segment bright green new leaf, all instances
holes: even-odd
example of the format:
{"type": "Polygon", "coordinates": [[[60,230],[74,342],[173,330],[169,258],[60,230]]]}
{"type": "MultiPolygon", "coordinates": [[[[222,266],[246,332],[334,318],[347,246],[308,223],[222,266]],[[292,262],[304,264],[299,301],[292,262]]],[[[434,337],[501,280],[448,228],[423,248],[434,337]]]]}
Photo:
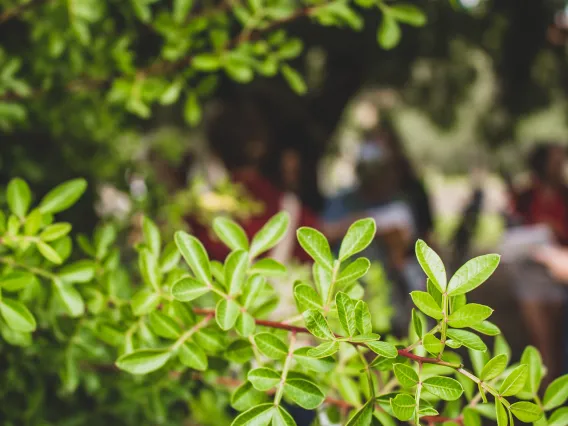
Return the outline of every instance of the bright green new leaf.
{"type": "Polygon", "coordinates": [[[320,373],[325,373],[330,371],[335,368],[335,362],[332,357],[318,358],[311,357],[308,353],[313,349],[309,347],[303,347],[296,350],[293,355],[295,360],[303,367],[320,373]]]}
{"type": "Polygon", "coordinates": [[[400,385],[404,388],[411,388],[418,384],[419,380],[419,377],[416,371],[408,365],[398,363],[394,365],[394,373],[400,385]]]}
{"type": "Polygon", "coordinates": [[[65,266],[59,270],[58,275],[61,280],[66,283],[85,283],[89,282],[94,278],[96,265],[94,262],[87,260],[82,260],[65,266]]]}
{"type": "Polygon", "coordinates": [[[548,421],[547,425],[550,426],[564,426],[568,425],[568,407],[564,407],[557,410],[553,412],[548,421]]]}
{"type": "Polygon", "coordinates": [[[508,357],[504,354],[500,354],[488,361],[481,371],[480,375],[480,379],[484,381],[492,380],[498,377],[506,369],[508,362],[508,357]]]}
{"type": "Polygon", "coordinates": [[[339,260],[342,261],[364,250],[374,239],[376,231],[376,224],[373,219],[367,218],[369,219],[362,219],[357,221],[351,225],[341,243],[339,254],[339,260]]]}
{"type": "Polygon", "coordinates": [[[214,71],[220,68],[221,64],[221,57],[217,54],[203,53],[196,56],[192,58],[192,66],[196,69],[207,72],[214,71]]]}
{"type": "Polygon", "coordinates": [[[54,214],[67,209],[73,205],[81,196],[87,188],[87,182],[83,179],[74,179],[59,185],[49,192],[41,201],[39,205],[40,211],[44,214],[54,214]]]}
{"type": "Polygon", "coordinates": [[[36,280],[35,276],[31,273],[26,271],[14,271],[0,276],[0,289],[13,292],[18,291],[24,288],[29,285],[33,285],[36,280]]]}
{"type": "Polygon", "coordinates": [[[305,409],[312,410],[318,407],[325,400],[325,394],[313,383],[304,379],[292,379],[288,378],[284,385],[284,394],[295,403],[305,409]]]}
{"type": "Polygon", "coordinates": [[[277,385],[281,380],[281,375],[276,371],[269,368],[264,367],[258,368],[252,370],[248,372],[247,378],[252,384],[254,388],[260,391],[267,391],[277,385]]]}
{"type": "Polygon", "coordinates": [[[321,297],[323,301],[327,301],[330,295],[329,294],[331,287],[332,273],[317,263],[313,263],[313,275],[316,288],[321,297]]]}
{"type": "Polygon", "coordinates": [[[347,422],[346,426],[367,426],[371,424],[372,420],[372,416],[374,409],[374,400],[370,400],[362,406],[347,422]]]}
{"type": "Polygon", "coordinates": [[[211,269],[208,255],[202,243],[194,237],[182,231],[177,231],[174,238],[178,248],[185,260],[192,270],[196,277],[204,283],[210,285],[211,283],[211,269]]]}
{"type": "Polygon", "coordinates": [[[308,355],[314,358],[326,358],[331,356],[335,354],[339,349],[339,342],[335,341],[327,341],[314,348],[312,348],[308,351],[308,355]]]}
{"type": "Polygon", "coordinates": [[[28,184],[23,180],[19,178],[14,178],[9,183],[6,190],[6,200],[11,211],[20,218],[23,218],[26,214],[30,205],[32,197],[28,184]]]}
{"type": "Polygon", "coordinates": [[[536,404],[529,402],[524,401],[515,403],[510,406],[510,410],[514,416],[523,422],[528,423],[534,422],[540,419],[543,415],[542,411],[536,404]]]}
{"type": "Polygon", "coordinates": [[[352,299],[346,294],[342,292],[338,292],[335,299],[339,320],[343,329],[348,336],[353,336],[357,333],[356,322],[356,316],[355,311],[356,305],[356,301],[352,299]]]}
{"type": "Polygon", "coordinates": [[[193,4],[193,0],[174,0],[173,5],[173,18],[176,23],[180,24],[187,20],[189,16],[188,16],[190,11],[193,4]]]}
{"type": "Polygon", "coordinates": [[[139,258],[139,267],[143,280],[145,284],[151,286],[155,291],[159,291],[160,287],[160,282],[159,271],[157,261],[157,259],[148,249],[144,248],[140,251],[139,258]]]}
{"type": "Polygon", "coordinates": [[[306,84],[300,73],[285,63],[283,63],[280,68],[283,76],[286,80],[290,86],[296,93],[301,95],[307,92],[307,88],[306,84]]]}
{"type": "Polygon", "coordinates": [[[184,106],[184,118],[186,122],[190,126],[196,126],[200,122],[202,115],[202,110],[198,95],[195,91],[190,91],[187,96],[184,106]]]}
{"type": "Polygon", "coordinates": [[[564,404],[568,399],[568,375],[564,375],[556,379],[547,387],[543,400],[543,405],[546,410],[550,410],[554,408],[558,407],[564,404]]]}
{"type": "Polygon", "coordinates": [[[528,365],[519,365],[508,375],[502,383],[499,390],[500,395],[505,396],[511,396],[515,395],[520,392],[523,388],[528,378],[528,365]]]}
{"type": "Polygon", "coordinates": [[[371,265],[369,260],[365,258],[358,258],[347,266],[344,270],[341,271],[336,281],[336,285],[341,288],[356,281],[362,277],[366,275],[371,265]]]}
{"type": "Polygon", "coordinates": [[[187,276],[175,282],[172,287],[171,291],[172,295],[175,299],[180,301],[185,302],[191,301],[201,296],[210,291],[210,289],[208,285],[191,277],[187,276]]]}
{"type": "Polygon", "coordinates": [[[53,281],[57,291],[59,297],[66,309],[68,313],[71,317],[77,317],[82,316],[85,310],[85,306],[84,301],[80,294],[73,286],[64,284],[59,280],[55,280],[53,281]]]}
{"type": "Polygon", "coordinates": [[[501,335],[497,335],[495,339],[494,344],[494,355],[501,354],[506,354],[510,360],[511,356],[511,349],[508,343],[505,338],[501,335]]]}
{"type": "Polygon", "coordinates": [[[370,334],[372,331],[372,321],[370,312],[369,307],[364,301],[360,300],[356,302],[355,311],[355,320],[357,331],[361,334],[370,334]]]}
{"type": "Polygon", "coordinates": [[[473,408],[467,407],[463,409],[463,425],[466,426],[482,426],[482,424],[480,416],[473,408]]]}
{"type": "Polygon", "coordinates": [[[248,253],[242,250],[238,250],[230,253],[226,260],[224,269],[225,285],[228,289],[230,295],[235,295],[240,293],[244,283],[247,271],[248,263],[248,253]]]}
{"type": "Polygon", "coordinates": [[[497,326],[492,323],[488,321],[482,321],[481,323],[471,326],[471,328],[478,332],[491,336],[496,336],[500,334],[501,332],[499,328],[497,326]]]}
{"type": "Polygon", "coordinates": [[[420,291],[414,291],[410,293],[410,294],[413,301],[417,308],[419,309],[427,315],[433,318],[438,320],[443,318],[442,308],[438,305],[432,296],[428,293],[420,291]]]}
{"type": "Polygon", "coordinates": [[[167,273],[174,269],[179,263],[182,254],[178,251],[177,247],[174,242],[169,242],[166,246],[160,258],[159,263],[159,268],[161,273],[167,273]]]}
{"type": "Polygon", "coordinates": [[[232,250],[242,250],[247,251],[249,247],[248,239],[242,227],[232,220],[224,217],[216,217],[213,222],[213,229],[218,238],[228,247],[232,250]]]}
{"type": "Polygon", "coordinates": [[[222,330],[228,330],[234,327],[240,312],[240,307],[234,300],[230,299],[221,299],[217,304],[215,312],[215,315],[217,323],[222,330]]]}
{"type": "Polygon", "coordinates": [[[142,223],[142,227],[144,238],[145,243],[148,248],[153,255],[157,258],[159,257],[161,246],[161,237],[159,229],[153,221],[146,217],[144,217],[142,223]]]}
{"type": "Polygon", "coordinates": [[[105,224],[104,226],[98,227],[95,231],[94,239],[95,255],[97,259],[101,260],[107,256],[109,249],[116,239],[117,237],[117,232],[115,228],[112,224],[105,224]]]}
{"type": "Polygon", "coordinates": [[[320,296],[310,285],[304,284],[299,284],[294,287],[294,296],[299,312],[303,312],[309,309],[322,309],[322,304],[320,296]]]}
{"type": "Polygon", "coordinates": [[[538,350],[534,346],[529,346],[525,348],[521,357],[520,363],[528,366],[528,378],[525,384],[524,391],[528,392],[533,395],[537,393],[540,387],[543,375],[542,366],[542,358],[538,350]]]}
{"type": "Polygon", "coordinates": [[[249,274],[260,274],[267,277],[273,277],[282,276],[286,274],[287,270],[285,266],[273,259],[268,258],[264,258],[259,260],[252,265],[249,269],[249,274]]]}
{"type": "Polygon", "coordinates": [[[253,305],[257,298],[257,297],[266,286],[266,280],[263,276],[259,275],[254,275],[249,277],[245,284],[243,292],[244,299],[243,306],[248,309],[253,305]]]}
{"type": "Polygon", "coordinates": [[[36,245],[39,251],[44,258],[53,263],[58,265],[62,263],[63,261],[61,257],[54,248],[47,244],[42,241],[36,241],[36,245]]]}
{"type": "Polygon", "coordinates": [[[457,400],[461,396],[463,392],[463,388],[457,380],[447,377],[438,376],[434,376],[424,380],[423,385],[424,389],[436,396],[446,401],[452,401],[457,400]]]}
{"type": "MultiPolygon", "coordinates": [[[[41,228],[44,224],[44,218],[40,211],[36,208],[29,213],[25,219],[24,230],[25,235],[32,236],[36,235],[41,228]]],[[[2,232],[2,226],[0,223],[0,232],[2,232]]],[[[0,215],[0,221],[3,219],[0,215]]]]}
{"type": "Polygon", "coordinates": [[[325,318],[320,311],[311,309],[304,312],[303,315],[305,321],[306,327],[316,338],[327,340],[336,338],[335,337],[328,324],[325,318]]]}
{"type": "Polygon", "coordinates": [[[180,347],[178,351],[178,355],[181,362],[186,366],[193,369],[200,371],[205,371],[208,366],[208,361],[207,356],[201,347],[194,343],[190,341],[185,341],[180,347]]]}
{"type": "Polygon", "coordinates": [[[451,327],[460,328],[468,327],[472,325],[478,324],[487,319],[493,312],[493,310],[487,306],[473,303],[464,306],[451,314],[448,319],[448,323],[451,327]]]}
{"type": "Polygon", "coordinates": [[[296,423],[293,418],[282,406],[278,406],[274,411],[272,422],[272,426],[296,426],[296,423]]]}
{"type": "Polygon", "coordinates": [[[471,349],[484,352],[487,351],[487,347],[480,337],[475,334],[468,331],[462,330],[448,329],[447,334],[450,338],[464,346],[471,349]]]}
{"type": "Polygon", "coordinates": [[[373,333],[369,333],[371,334],[363,335],[359,335],[349,338],[349,342],[358,343],[364,343],[369,342],[376,341],[380,339],[380,335],[373,333]]]}
{"type": "Polygon", "coordinates": [[[415,246],[416,257],[423,270],[432,284],[441,292],[446,291],[447,283],[446,271],[442,261],[438,254],[433,250],[422,240],[418,240],[415,246]]]}
{"type": "Polygon", "coordinates": [[[369,342],[366,342],[366,346],[374,352],[379,355],[385,358],[396,358],[398,355],[398,351],[396,347],[392,343],[381,341],[373,341],[369,342]]]}
{"type": "Polygon", "coordinates": [[[271,218],[252,239],[250,250],[250,257],[254,258],[276,246],[284,236],[287,230],[289,224],[290,218],[289,214],[286,212],[281,212],[271,218]]]}
{"type": "Polygon", "coordinates": [[[157,370],[165,365],[170,358],[171,354],[167,349],[143,349],[121,356],[116,362],[116,366],[120,369],[132,374],[139,375],[143,375],[157,370]]]}
{"type": "Polygon", "coordinates": [[[398,394],[395,398],[390,400],[391,408],[396,418],[402,421],[407,421],[411,419],[414,415],[416,407],[416,402],[415,398],[410,395],[406,394],[398,394]]]}
{"type": "Polygon", "coordinates": [[[438,338],[432,334],[426,334],[423,339],[423,343],[422,343],[424,347],[429,353],[434,354],[439,354],[444,346],[438,338]]]}
{"type": "Polygon", "coordinates": [[[70,232],[72,228],[71,224],[65,222],[61,222],[56,224],[50,225],[41,232],[39,236],[42,241],[49,242],[54,241],[65,236],[70,232]]]}
{"type": "Polygon", "coordinates": [[[0,299],[0,312],[3,318],[11,329],[22,332],[33,332],[36,328],[36,321],[34,317],[27,307],[18,301],[6,298],[0,299]]]}
{"type": "Polygon", "coordinates": [[[266,356],[272,359],[281,359],[287,356],[288,352],[288,348],[279,338],[272,334],[267,332],[263,332],[265,333],[260,333],[255,336],[254,340],[259,350],[266,356]]]}
{"type": "Polygon", "coordinates": [[[377,33],[377,40],[380,46],[387,50],[393,49],[399,42],[402,36],[401,29],[398,23],[393,15],[389,13],[383,13],[382,19],[379,27],[377,33]]]}
{"type": "Polygon", "coordinates": [[[239,335],[243,337],[247,337],[253,334],[255,330],[256,326],[254,317],[247,312],[241,312],[237,320],[235,325],[235,329],[239,335]]]}
{"type": "Polygon", "coordinates": [[[149,323],[152,330],[155,334],[161,337],[168,339],[177,339],[181,335],[182,331],[180,326],[170,317],[159,311],[155,311],[149,314],[149,323]]]}
{"type": "Polygon", "coordinates": [[[260,404],[266,400],[266,393],[264,392],[258,391],[253,387],[251,383],[247,381],[240,386],[235,390],[231,396],[231,406],[235,409],[239,411],[245,411],[260,404]]]}
{"type": "Polygon", "coordinates": [[[495,403],[495,409],[497,424],[499,426],[507,426],[509,420],[507,412],[500,399],[496,398],[495,403]]]}
{"type": "Polygon", "coordinates": [[[231,426],[267,426],[271,423],[273,416],[275,407],[273,403],[267,403],[256,406],[241,414],[232,422],[231,426]]]}
{"type": "Polygon", "coordinates": [[[298,241],[302,247],[312,258],[315,262],[320,264],[330,271],[333,267],[333,263],[334,261],[328,241],[322,233],[312,228],[306,227],[300,227],[297,232],[297,237],[298,241]]]}
{"type": "Polygon", "coordinates": [[[422,338],[425,333],[423,320],[420,314],[413,308],[411,312],[411,319],[412,327],[414,332],[417,336],[418,338],[422,338]]]}
{"type": "Polygon", "coordinates": [[[493,273],[499,265],[500,256],[495,254],[490,254],[477,257],[468,261],[455,273],[448,284],[448,293],[450,296],[454,296],[467,293],[485,282],[493,273]]]}
{"type": "Polygon", "coordinates": [[[414,5],[410,4],[402,4],[396,3],[389,7],[389,12],[397,21],[417,27],[421,27],[425,25],[427,20],[426,16],[423,11],[414,5]]]}
{"type": "Polygon", "coordinates": [[[154,292],[149,289],[143,289],[138,292],[132,297],[131,304],[132,310],[134,315],[138,316],[142,316],[148,314],[156,309],[160,302],[161,298],[159,293],[154,292]]]}

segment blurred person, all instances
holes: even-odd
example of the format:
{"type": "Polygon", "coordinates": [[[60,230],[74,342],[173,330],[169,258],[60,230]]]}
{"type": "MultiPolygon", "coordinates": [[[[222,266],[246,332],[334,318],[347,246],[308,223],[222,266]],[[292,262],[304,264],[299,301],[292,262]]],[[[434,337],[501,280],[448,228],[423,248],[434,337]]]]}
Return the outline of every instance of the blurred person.
{"type": "MultiPolygon", "coordinates": [[[[520,306],[531,339],[542,355],[544,362],[549,369],[548,379],[556,377],[561,372],[561,342],[563,337],[562,316],[566,307],[567,291],[554,276],[559,274],[555,252],[543,252],[539,248],[531,259],[520,259],[511,266],[515,279],[514,283],[520,306]],[[549,267],[548,271],[543,264],[549,267]]],[[[513,195],[514,223],[535,228],[544,225],[549,229],[554,241],[553,244],[565,248],[568,244],[568,188],[564,182],[565,151],[561,146],[551,143],[542,143],[537,146],[529,158],[531,181],[528,188],[513,195]]]]}

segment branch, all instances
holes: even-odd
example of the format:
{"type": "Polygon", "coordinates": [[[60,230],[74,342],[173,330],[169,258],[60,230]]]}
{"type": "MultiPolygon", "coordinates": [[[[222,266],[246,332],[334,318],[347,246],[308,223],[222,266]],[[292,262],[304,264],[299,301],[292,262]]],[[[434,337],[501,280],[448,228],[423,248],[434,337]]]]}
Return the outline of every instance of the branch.
{"type": "Polygon", "coordinates": [[[50,0],[30,0],[29,2],[21,4],[12,8],[7,10],[0,14],[0,25],[22,14],[23,12],[50,0]]]}

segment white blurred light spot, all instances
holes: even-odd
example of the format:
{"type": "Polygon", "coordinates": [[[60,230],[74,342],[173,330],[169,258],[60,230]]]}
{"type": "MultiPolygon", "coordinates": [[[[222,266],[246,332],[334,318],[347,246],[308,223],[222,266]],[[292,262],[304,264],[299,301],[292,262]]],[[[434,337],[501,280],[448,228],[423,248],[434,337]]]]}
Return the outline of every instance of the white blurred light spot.
{"type": "Polygon", "coordinates": [[[473,8],[478,7],[481,2],[481,0],[460,0],[460,4],[461,3],[463,7],[469,8],[473,8]]]}

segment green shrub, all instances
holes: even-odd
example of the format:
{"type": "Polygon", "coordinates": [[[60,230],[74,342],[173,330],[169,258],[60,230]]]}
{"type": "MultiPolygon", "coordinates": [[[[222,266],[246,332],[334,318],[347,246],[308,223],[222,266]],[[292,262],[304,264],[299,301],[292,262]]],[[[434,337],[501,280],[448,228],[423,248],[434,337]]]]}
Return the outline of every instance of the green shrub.
{"type": "Polygon", "coordinates": [[[370,261],[357,255],[374,239],[375,225],[369,218],[354,223],[344,238],[336,260],[325,237],[313,228],[298,229],[297,239],[314,260],[313,281],[291,283],[299,316],[276,322],[268,316],[279,303],[270,277],[286,276],[286,266],[263,256],[288,232],[288,214],[276,214],[250,242],[241,228],[232,220],[220,217],[213,222],[213,231],[232,251],[224,263],[210,260],[201,242],[184,231],[177,232],[173,242],[164,242],[156,225],[147,218],[143,224],[144,242],[137,246],[138,268],[130,266],[117,246],[117,231],[109,224],[97,228],[92,238],[77,237],[82,256],[73,247],[69,224],[55,221],[54,215],[72,206],[87,186],[80,178],[58,186],[31,209],[32,195],[26,183],[15,178],[6,189],[10,212],[0,214],[0,315],[2,383],[0,414],[5,424],[166,424],[295,425],[289,407],[297,406],[317,412],[316,425],[324,416],[346,425],[396,424],[396,419],[417,424],[480,425],[483,416],[505,426],[517,419],[542,425],[566,425],[567,409],[562,407],[568,397],[568,375],[554,380],[540,398],[539,388],[545,370],[537,349],[526,348],[519,364],[510,364],[506,343],[499,337],[492,352],[478,335],[498,336],[500,330],[488,320],[493,309],[467,301],[467,294],[486,281],[499,264],[499,256],[491,254],[471,259],[448,280],[442,260],[422,240],[416,243],[416,255],[428,278],[427,291],[410,293],[417,309],[413,311],[409,338],[400,341],[373,333],[373,317],[384,314],[362,300],[365,292],[359,281],[369,271],[370,261]],[[473,369],[469,370],[456,348],[468,348],[473,369]]]}

